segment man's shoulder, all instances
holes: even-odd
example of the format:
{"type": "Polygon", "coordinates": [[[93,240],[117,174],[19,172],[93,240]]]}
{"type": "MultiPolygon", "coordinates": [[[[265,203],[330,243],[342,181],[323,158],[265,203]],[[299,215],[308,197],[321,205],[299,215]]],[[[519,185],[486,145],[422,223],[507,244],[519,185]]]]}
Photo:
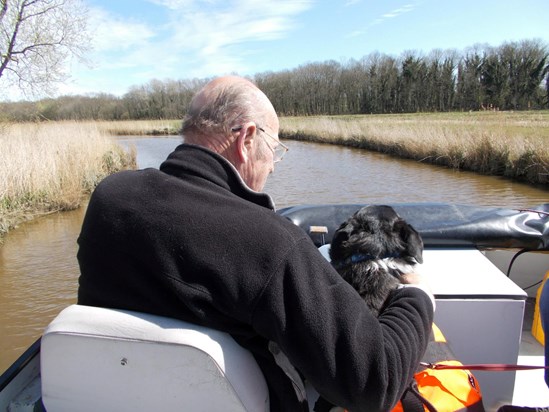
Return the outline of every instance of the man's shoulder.
{"type": "Polygon", "coordinates": [[[114,182],[122,180],[127,180],[142,179],[148,177],[166,175],[159,170],[155,168],[148,168],[144,169],[138,169],[124,170],[116,172],[106,177],[102,180],[101,184],[105,183],[114,182]]]}
{"type": "Polygon", "coordinates": [[[157,169],[151,168],[146,168],[148,169],[125,170],[114,173],[104,178],[97,186],[95,190],[97,192],[114,190],[134,190],[142,185],[150,184],[151,180],[157,180],[163,178],[161,177],[166,175],[157,169]]]}
{"type": "Polygon", "coordinates": [[[257,232],[261,234],[262,243],[272,245],[269,247],[275,247],[280,250],[286,250],[295,248],[297,244],[304,242],[309,243],[314,246],[308,234],[301,228],[288,219],[278,214],[274,211],[262,207],[257,219],[258,225],[254,225],[257,232]]]}
{"type": "MultiPolygon", "coordinates": [[[[142,170],[128,170],[117,172],[106,177],[96,186],[90,198],[89,207],[94,208],[108,207],[113,212],[119,208],[143,203],[145,200],[158,199],[159,197],[151,192],[160,190],[161,182],[161,172],[156,169],[146,169],[142,170]]],[[[168,190],[163,187],[162,190],[168,190]]]]}

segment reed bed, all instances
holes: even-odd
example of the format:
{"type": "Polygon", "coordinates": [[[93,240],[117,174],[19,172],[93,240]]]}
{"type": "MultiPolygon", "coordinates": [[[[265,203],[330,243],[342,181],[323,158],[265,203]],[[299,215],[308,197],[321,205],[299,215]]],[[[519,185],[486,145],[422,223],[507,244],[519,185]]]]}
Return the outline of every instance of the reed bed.
{"type": "Polygon", "coordinates": [[[175,135],[180,134],[182,124],[182,120],[130,120],[126,121],[102,121],[95,123],[100,131],[101,131],[114,136],[141,136],[146,135],[150,136],[169,135],[175,135]]]}
{"type": "Polygon", "coordinates": [[[281,127],[280,136],[283,138],[349,146],[381,152],[399,157],[413,159],[423,162],[485,174],[503,176],[537,185],[547,186],[549,182],[549,111],[541,112],[490,112],[431,114],[292,117],[281,118],[281,127]]]}
{"type": "Polygon", "coordinates": [[[94,123],[57,122],[50,123],[0,124],[0,211],[0,237],[19,223],[52,212],[77,208],[103,177],[122,169],[135,168],[136,152],[127,152],[94,123]]]}

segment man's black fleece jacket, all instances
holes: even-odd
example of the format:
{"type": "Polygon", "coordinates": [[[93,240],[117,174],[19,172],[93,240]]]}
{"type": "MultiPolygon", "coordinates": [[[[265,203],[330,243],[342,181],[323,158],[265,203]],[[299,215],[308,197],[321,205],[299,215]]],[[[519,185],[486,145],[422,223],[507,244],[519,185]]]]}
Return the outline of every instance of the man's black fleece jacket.
{"type": "Polygon", "coordinates": [[[306,233],[286,219],[276,214],[270,196],[249,190],[231,164],[219,155],[198,146],[182,144],[172,153],[159,169],[120,172],[109,177],[99,184],[91,197],[79,239],[78,259],[81,271],[78,294],[78,304],[133,310],[176,318],[228,332],[243,346],[252,351],[268,382],[272,411],[307,410],[307,406],[298,400],[290,381],[277,365],[267,347],[269,341],[276,342],[292,363],[324,398],[351,411],[382,411],[391,409],[411,380],[427,344],[433,316],[432,302],[424,292],[416,288],[403,288],[394,292],[387,307],[378,318],[374,317],[356,291],[343,280],[319,252],[306,233]]]}

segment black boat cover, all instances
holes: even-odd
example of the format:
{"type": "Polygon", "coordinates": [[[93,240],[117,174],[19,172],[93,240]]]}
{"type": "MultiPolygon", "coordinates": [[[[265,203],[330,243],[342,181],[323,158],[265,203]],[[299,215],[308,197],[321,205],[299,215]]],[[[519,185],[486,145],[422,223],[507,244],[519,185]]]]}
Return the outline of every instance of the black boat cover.
{"type": "MultiPolygon", "coordinates": [[[[403,204],[388,204],[421,234],[426,247],[475,247],[480,249],[495,248],[515,248],[533,250],[549,250],[549,203],[522,209],[515,209],[439,203],[407,203],[403,204]]],[[[311,237],[317,246],[331,242],[333,234],[341,223],[366,204],[344,204],[340,205],[304,205],[280,209],[277,213],[286,217],[306,231],[311,237]],[[324,226],[328,230],[326,234],[310,233],[311,226],[324,226]]]]}

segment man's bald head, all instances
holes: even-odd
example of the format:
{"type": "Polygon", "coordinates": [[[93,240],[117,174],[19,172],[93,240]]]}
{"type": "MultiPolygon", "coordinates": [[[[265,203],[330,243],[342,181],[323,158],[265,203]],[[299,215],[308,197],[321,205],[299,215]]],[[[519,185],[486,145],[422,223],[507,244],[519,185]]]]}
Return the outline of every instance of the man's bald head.
{"type": "Polygon", "coordinates": [[[261,137],[260,133],[270,133],[272,137],[278,135],[279,123],[276,113],[271,103],[264,93],[249,80],[235,76],[227,76],[214,79],[204,86],[193,98],[183,123],[183,132],[185,143],[203,146],[221,155],[234,166],[244,182],[253,190],[258,191],[262,190],[269,175],[274,169],[274,151],[273,146],[268,144],[265,136],[261,137]]]}
{"type": "Polygon", "coordinates": [[[231,128],[250,121],[262,124],[271,124],[275,121],[278,129],[278,122],[274,108],[264,93],[260,90],[250,81],[244,78],[236,76],[225,76],[214,79],[204,86],[193,98],[183,123],[182,131],[187,143],[200,144],[211,147],[211,141],[230,135],[231,128]]]}

